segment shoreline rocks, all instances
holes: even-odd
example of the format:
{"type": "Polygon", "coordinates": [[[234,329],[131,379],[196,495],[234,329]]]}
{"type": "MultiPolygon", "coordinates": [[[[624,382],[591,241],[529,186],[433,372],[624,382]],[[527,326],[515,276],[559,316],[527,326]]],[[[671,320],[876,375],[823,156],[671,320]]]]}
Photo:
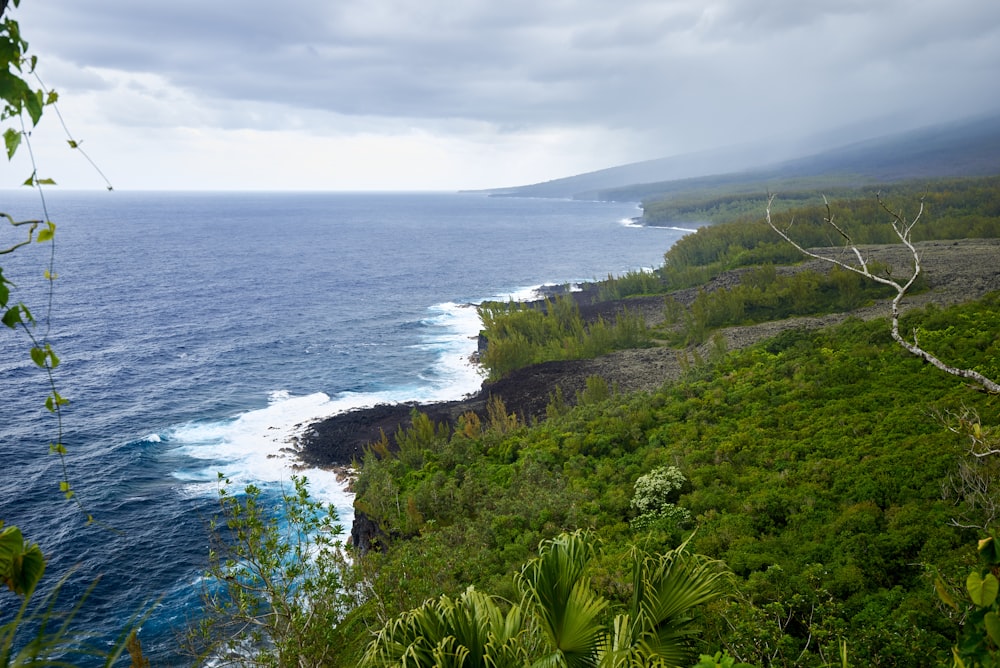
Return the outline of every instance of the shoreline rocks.
{"type": "MultiPolygon", "coordinates": [[[[401,426],[408,426],[414,409],[427,414],[434,421],[454,425],[460,415],[472,411],[484,417],[487,400],[492,396],[501,398],[509,412],[527,422],[544,417],[551,393],[559,386],[568,402],[585,389],[587,377],[598,375],[623,392],[652,391],[682,375],[686,355],[697,353],[705,360],[711,343],[686,352],[662,347],[623,350],[595,359],[549,362],[520,369],[498,381],[484,383],[480,392],[457,401],[384,405],[350,411],[312,424],[303,431],[299,439],[298,455],[305,465],[327,468],[361,462],[366,445],[379,440],[383,431],[390,439],[401,426]]],[[[1000,288],[1000,239],[975,239],[952,241],[933,241],[917,244],[930,290],[906,298],[904,308],[922,307],[930,303],[945,305],[970,300],[1000,288]]],[[[835,324],[849,317],[876,318],[888,315],[888,302],[850,312],[798,318],[720,330],[729,349],[742,348],[794,327],[814,328],[835,324]]],[[[576,299],[586,320],[611,317],[627,308],[644,316],[651,325],[663,320],[663,296],[596,303],[597,285],[587,285],[583,291],[569,293],[576,299]]],[[[899,245],[866,247],[872,258],[905,266],[909,253],[899,245]]],[[[722,274],[700,289],[724,289],[735,283],[744,268],[722,274]]],[[[781,272],[829,268],[817,260],[781,268],[781,272]]],[[[698,290],[690,289],[673,294],[680,303],[688,303],[698,290]]],[[[555,286],[546,296],[566,291],[555,286]]]]}

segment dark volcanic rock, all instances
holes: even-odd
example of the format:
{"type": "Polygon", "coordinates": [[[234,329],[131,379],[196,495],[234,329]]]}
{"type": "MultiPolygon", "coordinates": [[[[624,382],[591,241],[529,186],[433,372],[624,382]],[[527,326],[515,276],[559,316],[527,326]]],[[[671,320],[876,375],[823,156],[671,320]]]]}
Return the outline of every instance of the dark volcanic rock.
{"type": "Polygon", "coordinates": [[[587,377],[595,373],[592,359],[562,362],[549,362],[518,370],[500,381],[485,384],[480,392],[463,400],[437,403],[384,405],[354,410],[325,419],[308,427],[299,438],[299,456],[308,466],[327,467],[361,462],[366,445],[379,441],[383,432],[389,437],[390,447],[395,447],[392,437],[401,426],[410,426],[412,411],[417,410],[426,414],[436,423],[443,422],[454,426],[460,416],[468,412],[473,412],[486,422],[486,403],[491,396],[498,397],[504,402],[508,414],[516,414],[521,421],[530,422],[544,416],[551,395],[557,386],[561,387],[566,400],[572,400],[576,393],[585,389],[587,377]]]}
{"type": "Polygon", "coordinates": [[[340,465],[351,465],[362,460],[365,446],[379,440],[384,432],[391,440],[399,427],[409,425],[412,412],[418,410],[429,415],[433,421],[452,423],[463,411],[464,401],[430,404],[387,404],[345,412],[310,425],[300,437],[298,454],[304,463],[310,466],[325,467],[340,465]]]}
{"type": "Polygon", "coordinates": [[[382,552],[386,551],[390,542],[386,534],[377,523],[372,520],[362,511],[355,509],[355,515],[351,531],[351,544],[364,555],[373,550],[382,552]]]}

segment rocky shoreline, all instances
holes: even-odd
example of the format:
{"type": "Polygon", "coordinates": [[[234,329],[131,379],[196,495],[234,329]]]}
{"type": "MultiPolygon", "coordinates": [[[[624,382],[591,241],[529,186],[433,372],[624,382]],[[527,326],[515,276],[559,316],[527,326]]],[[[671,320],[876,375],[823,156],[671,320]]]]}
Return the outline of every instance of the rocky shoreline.
{"type": "MultiPolygon", "coordinates": [[[[328,468],[351,465],[361,461],[366,445],[378,440],[383,432],[390,437],[402,426],[408,425],[413,410],[425,413],[434,421],[453,424],[461,414],[472,411],[484,416],[488,399],[492,396],[502,399],[508,411],[529,422],[543,417],[551,395],[558,386],[569,401],[586,387],[586,379],[597,374],[622,391],[654,391],[668,381],[681,377],[687,356],[696,352],[703,358],[708,356],[710,343],[695,351],[658,347],[620,351],[595,359],[544,363],[516,371],[500,381],[485,384],[479,392],[462,400],[437,403],[382,405],[342,413],[306,427],[299,437],[297,454],[306,466],[328,468]]],[[[944,305],[975,299],[1000,288],[1000,239],[977,239],[971,240],[924,242],[917,245],[930,290],[905,299],[906,309],[934,303],[944,305]]],[[[881,303],[854,311],[815,317],[804,317],[721,330],[728,349],[742,348],[791,328],[815,328],[835,324],[849,317],[868,319],[888,316],[888,303],[881,303]]],[[[627,308],[634,313],[641,313],[651,326],[663,321],[663,296],[597,303],[595,287],[586,285],[583,291],[572,293],[586,319],[609,318],[627,308]]],[[[871,257],[904,269],[910,257],[900,245],[865,247],[871,257]]],[[[744,269],[724,273],[699,289],[707,291],[724,289],[738,282],[744,269]]],[[[824,270],[830,266],[817,260],[779,269],[779,271],[824,270]]],[[[678,302],[690,303],[697,294],[698,288],[671,293],[678,302]]]]}

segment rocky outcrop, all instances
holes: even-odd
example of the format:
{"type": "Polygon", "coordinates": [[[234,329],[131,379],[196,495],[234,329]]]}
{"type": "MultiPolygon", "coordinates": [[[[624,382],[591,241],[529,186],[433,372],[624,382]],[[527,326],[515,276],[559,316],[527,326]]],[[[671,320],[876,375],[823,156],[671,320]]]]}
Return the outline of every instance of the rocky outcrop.
{"type": "Polygon", "coordinates": [[[351,543],[362,555],[372,551],[386,552],[390,541],[388,536],[375,521],[370,518],[362,511],[355,509],[355,516],[351,531],[351,543]]]}

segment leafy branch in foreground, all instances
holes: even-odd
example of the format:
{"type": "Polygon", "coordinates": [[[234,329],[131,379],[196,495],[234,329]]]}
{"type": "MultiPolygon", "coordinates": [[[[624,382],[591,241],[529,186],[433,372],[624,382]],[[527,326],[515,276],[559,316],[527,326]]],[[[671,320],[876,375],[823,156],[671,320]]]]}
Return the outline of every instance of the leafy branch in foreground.
{"type": "MultiPolygon", "coordinates": [[[[1000,590],[1000,546],[993,536],[978,540],[977,548],[981,564],[979,569],[970,572],[965,582],[965,592],[973,606],[968,612],[957,644],[953,649],[954,668],[994,668],[1000,665],[1000,602],[997,597],[1000,590]]],[[[934,583],[940,600],[957,613],[961,608],[940,578],[934,583]]]]}
{"type": "Polygon", "coordinates": [[[66,460],[66,448],[63,442],[63,407],[70,402],[58,392],[53,372],[60,362],[49,341],[55,279],[55,238],[56,226],[50,219],[42,186],[56,185],[52,179],[39,177],[30,140],[30,128],[37,126],[46,108],[53,109],[66,135],[70,148],[78,150],[105,182],[108,189],[112,189],[110,182],[93,160],[80,147],[81,142],[72,136],[56,104],[59,98],[58,93],[45,87],[36,71],[37,57],[28,55],[28,43],[22,36],[19,23],[5,14],[9,4],[18,7],[21,0],[3,0],[0,4],[0,108],[0,122],[15,120],[17,125],[3,130],[4,145],[8,160],[12,160],[20,147],[25,146],[33,169],[23,185],[37,188],[43,215],[42,219],[16,220],[7,213],[0,213],[15,231],[24,235],[12,241],[0,241],[0,255],[6,255],[33,242],[50,244],[49,260],[43,275],[48,283],[46,311],[43,320],[44,332],[36,333],[37,319],[23,302],[13,300],[11,293],[14,283],[7,278],[0,266],[0,321],[10,329],[22,329],[31,341],[30,356],[34,363],[45,371],[49,392],[45,401],[45,408],[56,417],[56,438],[49,444],[49,452],[59,455],[62,474],[58,485],[65,498],[74,500],[89,522],[93,521],[71,488],[66,460]],[[34,77],[40,87],[34,90],[25,78],[34,77]]]}
{"type": "Polygon", "coordinates": [[[907,292],[913,285],[922,270],[919,254],[912,241],[912,231],[924,212],[924,203],[921,199],[917,214],[909,221],[899,212],[889,207],[878,194],[877,201],[881,209],[890,216],[890,224],[896,236],[909,252],[912,259],[912,270],[906,280],[894,278],[890,275],[883,275],[874,271],[873,264],[859,248],[847,231],[836,223],[828,201],[824,200],[826,204],[826,214],[824,221],[835,230],[844,241],[846,250],[856,259],[856,264],[849,261],[827,256],[805,248],[791,238],[788,231],[792,224],[782,230],[772,220],[771,211],[775,196],[770,194],[766,208],[766,223],[780,236],[799,251],[809,257],[826,262],[892,288],[897,292],[891,303],[891,337],[907,351],[949,374],[975,381],[989,393],[1000,393],[1000,384],[973,369],[961,369],[948,365],[929,352],[920,347],[916,330],[911,341],[905,338],[899,333],[900,305],[907,292]]]}
{"type": "MultiPolygon", "coordinates": [[[[105,648],[92,643],[93,635],[80,629],[76,619],[97,583],[92,583],[85,593],[79,597],[70,609],[62,609],[58,598],[70,574],[65,575],[43,600],[36,600],[34,589],[44,570],[41,553],[36,546],[25,543],[26,550],[21,583],[4,582],[20,597],[20,604],[12,618],[0,626],[0,668],[24,668],[40,666],[61,666],[72,667],[83,663],[108,667],[115,665],[126,652],[133,657],[132,668],[143,668],[140,644],[134,634],[153,608],[148,608],[145,614],[133,616],[125,625],[118,637],[105,648]],[[18,585],[27,586],[22,590],[16,589],[18,585]]],[[[21,540],[20,533],[10,526],[0,536],[0,559],[7,557],[6,550],[14,542],[21,540]]]]}
{"type": "Polygon", "coordinates": [[[229,490],[229,481],[220,476],[220,519],[212,523],[216,544],[209,554],[209,566],[202,596],[204,619],[187,635],[190,648],[201,660],[211,656],[214,665],[253,666],[330,666],[340,645],[337,628],[351,604],[350,593],[341,585],[346,562],[337,539],[342,530],[333,506],[324,506],[310,497],[306,478],[293,477],[294,490],[283,494],[276,508],[267,507],[262,489],[249,484],[241,496],[229,490]]]}

